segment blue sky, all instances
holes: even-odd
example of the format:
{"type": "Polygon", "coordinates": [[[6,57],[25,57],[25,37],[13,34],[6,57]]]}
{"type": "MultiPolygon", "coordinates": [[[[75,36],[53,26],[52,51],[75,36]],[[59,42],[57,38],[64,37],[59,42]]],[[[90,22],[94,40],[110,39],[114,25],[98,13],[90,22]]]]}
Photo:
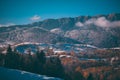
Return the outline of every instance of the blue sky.
{"type": "Polygon", "coordinates": [[[73,17],[83,15],[94,15],[103,14],[116,13],[120,13],[120,0],[0,0],[0,25],[19,24],[25,24],[29,23],[46,19],[51,18],[71,17],[73,17]]]}

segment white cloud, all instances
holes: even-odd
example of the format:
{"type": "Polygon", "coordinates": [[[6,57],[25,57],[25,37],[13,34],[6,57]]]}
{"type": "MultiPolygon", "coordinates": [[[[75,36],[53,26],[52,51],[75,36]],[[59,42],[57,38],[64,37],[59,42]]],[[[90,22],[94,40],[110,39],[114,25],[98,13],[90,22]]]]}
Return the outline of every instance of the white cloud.
{"type": "Polygon", "coordinates": [[[93,24],[96,19],[94,18],[87,20],[84,24],[84,25],[88,25],[93,24]]]}
{"type": "Polygon", "coordinates": [[[108,21],[105,17],[99,17],[101,18],[97,18],[94,22],[93,24],[97,26],[104,27],[111,27],[112,22],[108,21]]]}
{"type": "Polygon", "coordinates": [[[15,25],[14,23],[9,23],[5,24],[0,24],[0,27],[7,27],[15,25]]]}
{"type": "Polygon", "coordinates": [[[112,22],[111,26],[116,26],[120,27],[120,21],[116,21],[112,22]]]}
{"type": "Polygon", "coordinates": [[[34,16],[30,18],[30,20],[35,21],[40,20],[42,18],[40,16],[36,15],[34,15],[34,16]]]}
{"type": "Polygon", "coordinates": [[[120,26],[120,21],[112,21],[112,22],[108,20],[104,17],[99,17],[101,18],[98,18],[94,21],[94,25],[101,27],[116,27],[120,26]]]}
{"type": "Polygon", "coordinates": [[[79,27],[85,26],[84,25],[84,24],[80,22],[77,22],[75,25],[79,27]]]}
{"type": "Polygon", "coordinates": [[[100,27],[120,27],[120,21],[112,21],[112,22],[108,20],[104,17],[101,17],[97,18],[93,18],[88,20],[83,23],[79,22],[78,21],[75,25],[80,27],[83,26],[87,26],[93,24],[100,27]]]}

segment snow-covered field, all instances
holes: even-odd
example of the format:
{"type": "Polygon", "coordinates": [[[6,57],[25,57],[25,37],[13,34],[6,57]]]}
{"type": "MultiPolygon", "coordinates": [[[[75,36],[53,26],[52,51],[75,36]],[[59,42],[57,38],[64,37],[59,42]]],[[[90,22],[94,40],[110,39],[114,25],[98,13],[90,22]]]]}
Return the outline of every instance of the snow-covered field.
{"type": "Polygon", "coordinates": [[[0,80],[61,80],[63,79],[52,77],[48,77],[44,75],[40,75],[28,72],[24,71],[17,70],[13,69],[9,69],[1,67],[0,68],[0,80]]]}
{"type": "Polygon", "coordinates": [[[53,49],[54,52],[59,52],[57,51],[62,52],[60,51],[64,52],[67,52],[68,53],[72,51],[72,50],[76,52],[77,53],[78,53],[88,48],[96,49],[98,47],[92,46],[94,45],[82,44],[75,44],[63,43],[65,44],[61,43],[55,44],[39,43],[35,43],[25,42],[26,43],[22,43],[15,45],[16,48],[19,52],[24,53],[27,48],[28,50],[28,48],[32,50],[32,52],[35,52],[37,47],[41,48],[42,49],[49,49],[47,48],[52,49],[53,49]]]}

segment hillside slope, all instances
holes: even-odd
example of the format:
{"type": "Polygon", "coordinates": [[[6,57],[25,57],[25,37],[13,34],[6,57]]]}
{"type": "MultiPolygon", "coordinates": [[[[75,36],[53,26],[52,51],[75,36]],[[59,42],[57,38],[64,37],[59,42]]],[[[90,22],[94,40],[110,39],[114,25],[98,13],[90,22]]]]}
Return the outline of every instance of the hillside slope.
{"type": "Polygon", "coordinates": [[[0,67],[0,80],[62,80],[62,79],[51,77],[47,77],[43,75],[34,74],[29,72],[17,70],[4,68],[0,67]]]}
{"type": "Polygon", "coordinates": [[[31,24],[25,25],[18,25],[7,27],[0,27],[0,43],[14,42],[15,43],[23,42],[28,41],[37,42],[52,43],[61,42],[74,43],[78,42],[77,43],[81,42],[81,43],[93,45],[95,46],[104,48],[105,47],[109,48],[112,47],[120,47],[120,32],[119,34],[120,28],[120,15],[119,13],[117,14],[100,15],[92,16],[82,16],[71,18],[50,19],[49,19],[38,22],[35,22],[31,24]]]}

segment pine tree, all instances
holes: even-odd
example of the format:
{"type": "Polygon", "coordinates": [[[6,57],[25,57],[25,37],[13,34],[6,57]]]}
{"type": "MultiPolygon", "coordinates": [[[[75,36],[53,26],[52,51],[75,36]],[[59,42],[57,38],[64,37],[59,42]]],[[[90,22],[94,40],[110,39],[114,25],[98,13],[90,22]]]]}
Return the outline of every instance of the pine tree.
{"type": "Polygon", "coordinates": [[[10,44],[7,49],[7,52],[5,58],[5,65],[3,66],[11,68],[16,68],[14,69],[18,68],[19,64],[19,54],[14,50],[13,52],[11,46],[10,44]]]}
{"type": "Polygon", "coordinates": [[[92,73],[90,73],[87,79],[88,80],[94,80],[92,73]]]}
{"type": "Polygon", "coordinates": [[[7,52],[7,54],[11,54],[12,52],[12,50],[11,45],[8,45],[7,52]]]}
{"type": "Polygon", "coordinates": [[[12,49],[10,44],[7,49],[7,50],[5,58],[5,65],[3,66],[7,67],[12,68],[12,67],[13,59],[12,61],[13,57],[11,56],[13,56],[12,52],[13,54],[12,49]]]}
{"type": "Polygon", "coordinates": [[[43,68],[44,64],[46,63],[46,59],[45,54],[43,50],[39,51],[37,51],[36,56],[37,56],[37,60],[38,64],[36,65],[38,65],[38,69],[37,69],[41,75],[42,74],[44,73],[43,68]]]}
{"type": "Polygon", "coordinates": [[[36,54],[38,59],[41,64],[45,64],[46,60],[45,54],[43,50],[39,51],[38,50],[36,54]]]}
{"type": "Polygon", "coordinates": [[[85,80],[83,76],[80,72],[76,71],[74,74],[74,79],[72,80],[85,80]]]}

